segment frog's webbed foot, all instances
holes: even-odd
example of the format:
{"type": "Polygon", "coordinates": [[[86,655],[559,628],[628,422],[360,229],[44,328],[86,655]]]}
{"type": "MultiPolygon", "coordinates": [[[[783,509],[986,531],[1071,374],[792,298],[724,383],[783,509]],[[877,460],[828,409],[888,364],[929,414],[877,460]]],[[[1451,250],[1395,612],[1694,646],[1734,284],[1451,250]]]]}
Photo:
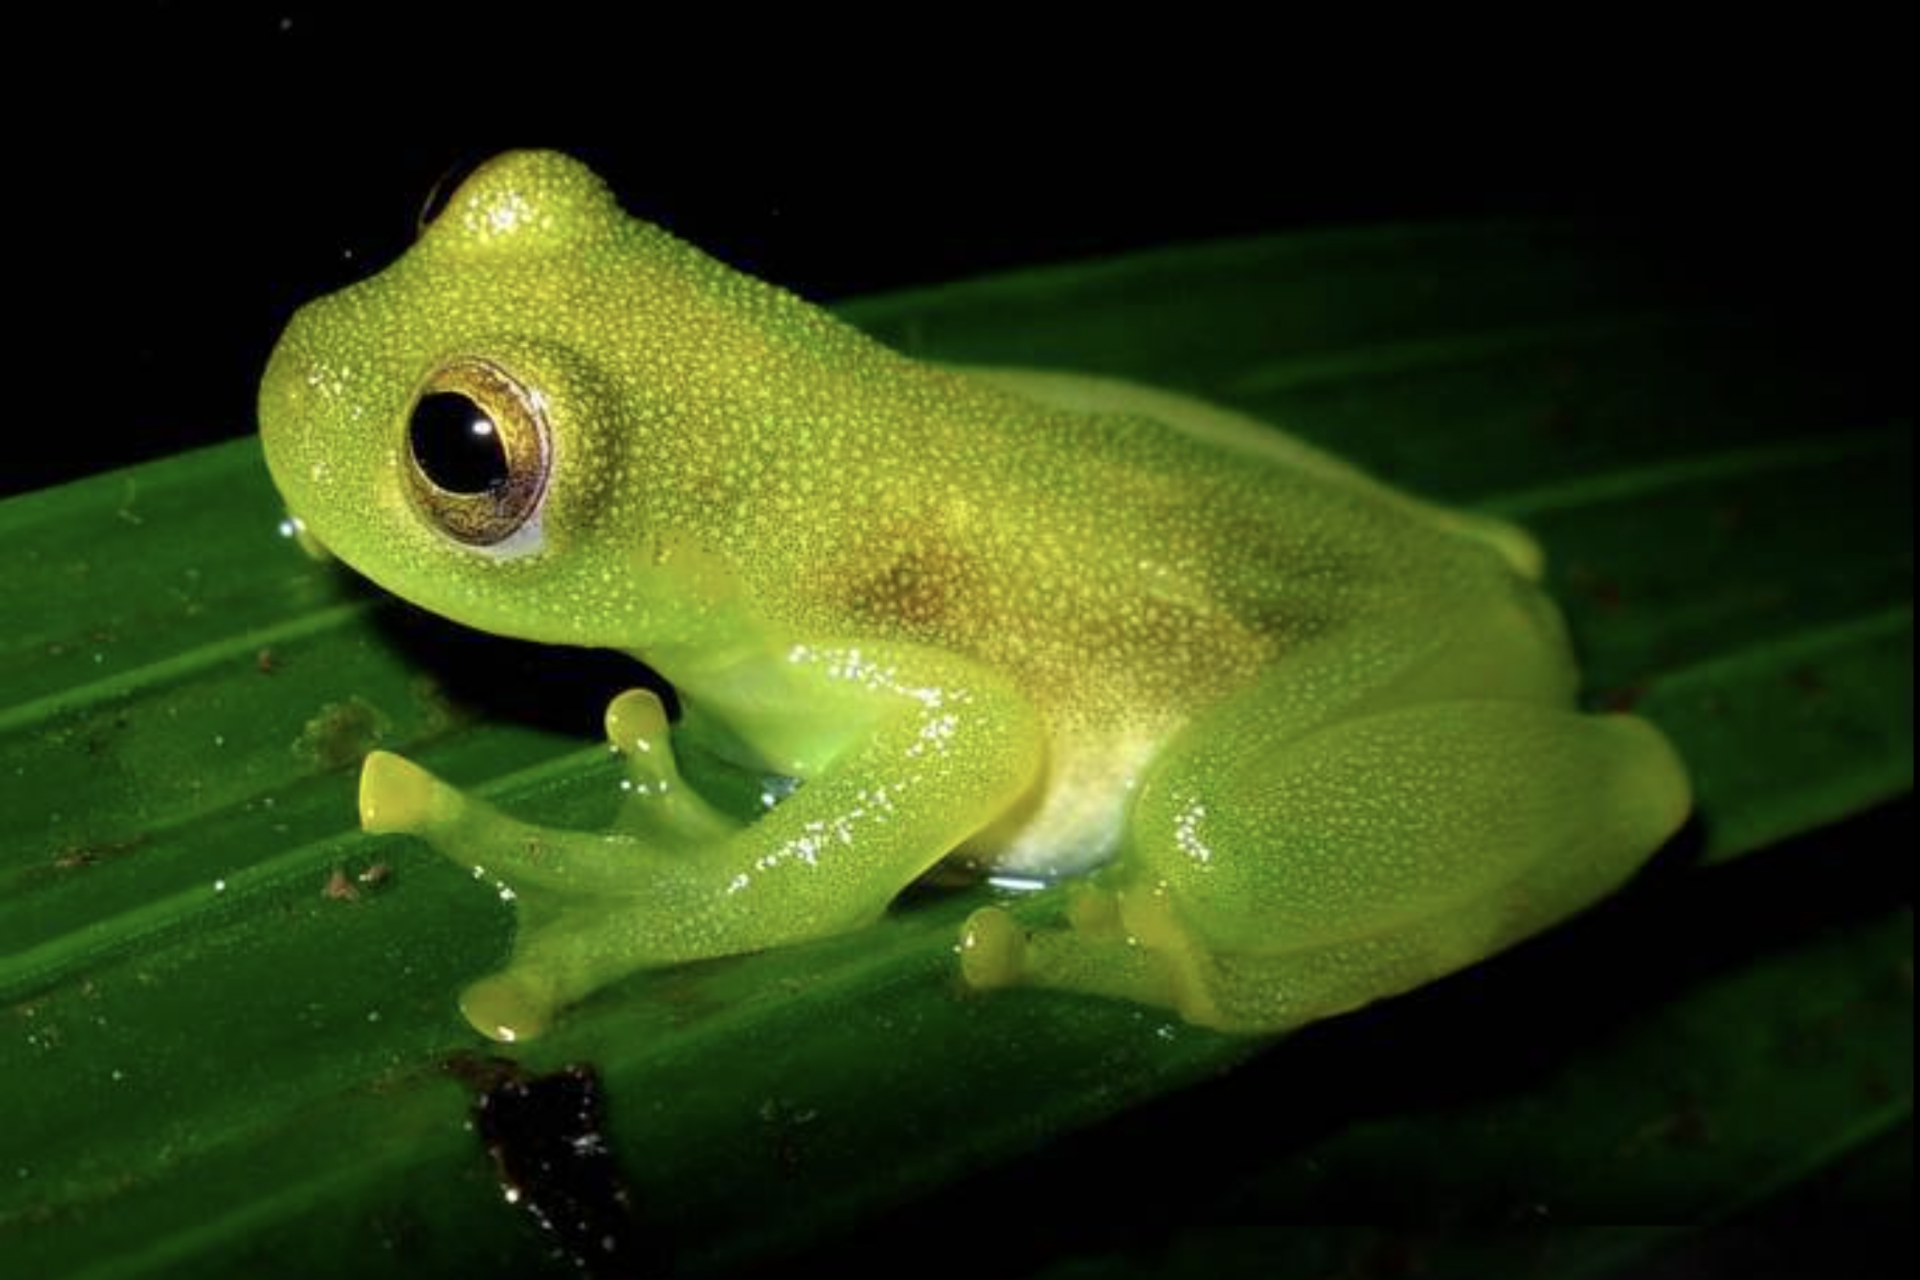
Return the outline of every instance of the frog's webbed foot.
{"type": "Polygon", "coordinates": [[[625,764],[627,797],[616,823],[616,829],[646,837],[666,847],[697,848],[731,836],[743,825],[714,809],[681,777],[670,745],[668,716],[658,696],[646,689],[633,689],[620,694],[606,707],[605,730],[610,747],[622,755],[625,764]]]}
{"type": "Polygon", "coordinates": [[[1187,980],[1173,954],[1144,946],[1129,935],[1121,919],[1119,897],[1109,891],[1081,883],[1072,887],[1065,928],[1027,931],[1004,908],[992,907],[973,912],[963,927],[959,946],[963,980],[974,990],[990,991],[1018,985],[1051,988],[1105,996],[1157,1007],[1180,1007],[1182,983],[1187,980]]]}
{"type": "Polygon", "coordinates": [[[608,741],[625,758],[627,795],[614,830],[602,833],[553,829],[518,820],[394,753],[374,751],[363,764],[359,802],[364,831],[413,834],[479,878],[492,879],[518,910],[518,930],[507,968],[468,987],[460,1003],[473,1026],[497,1040],[526,1039],[542,1030],[561,1006],[640,964],[651,952],[674,955],[687,919],[675,910],[699,895],[697,851],[724,839],[741,825],[717,812],[682,782],[669,747],[665,712],[653,693],[635,689],[617,697],[607,710],[608,741]]]}
{"type": "Polygon", "coordinates": [[[456,788],[399,755],[383,751],[370,752],[363,765],[359,797],[362,828],[371,833],[415,834],[453,860],[495,874],[509,884],[591,895],[637,892],[648,855],[700,849],[732,835],[743,825],[714,809],[682,780],[670,746],[666,714],[657,696],[647,690],[629,690],[610,702],[605,718],[609,744],[624,757],[626,800],[610,833],[565,832],[516,820],[482,799],[456,788]]]}

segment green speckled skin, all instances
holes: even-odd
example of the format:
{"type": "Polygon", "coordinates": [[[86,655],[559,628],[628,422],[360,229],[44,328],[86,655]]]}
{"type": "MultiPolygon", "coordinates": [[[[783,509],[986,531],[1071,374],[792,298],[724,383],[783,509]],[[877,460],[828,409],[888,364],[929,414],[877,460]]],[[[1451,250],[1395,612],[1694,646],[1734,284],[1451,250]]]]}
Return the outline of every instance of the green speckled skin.
{"type": "Polygon", "coordinates": [[[1037,985],[1132,998],[1233,1030],[1280,1030],[1405,989],[1487,955],[1589,903],[1628,876],[1685,817],[1687,780],[1665,739],[1641,720],[1577,714],[1575,671],[1556,612],[1536,586],[1541,555],[1520,530],[1422,505],[1258,423],[1167,393],[1068,375],[946,369],[902,358],[793,296],[740,275],[622,211],[588,169],[552,153],[512,153],[474,174],[406,256],[373,278],[301,310],[275,351],[260,394],[261,431],[274,480],[312,537],[387,589],[466,624],[515,637],[631,651],[676,684],[691,730],[799,786],[749,824],[716,813],[680,780],[657,702],[624,694],[607,717],[635,793],[610,833],[555,832],[521,825],[389,754],[368,759],[361,808],[369,829],[413,832],[511,887],[522,914],[513,960],[462,1000],[475,1027],[504,1040],[538,1034],[564,1006],[629,971],[857,928],[941,860],[1048,877],[1100,867],[1076,900],[1071,929],[1028,936],[996,909],[977,914],[961,941],[963,971],[974,986],[1037,985]],[[408,423],[422,394],[456,366],[495,372],[523,394],[544,449],[531,513],[489,546],[451,536],[413,465],[408,423]]]}

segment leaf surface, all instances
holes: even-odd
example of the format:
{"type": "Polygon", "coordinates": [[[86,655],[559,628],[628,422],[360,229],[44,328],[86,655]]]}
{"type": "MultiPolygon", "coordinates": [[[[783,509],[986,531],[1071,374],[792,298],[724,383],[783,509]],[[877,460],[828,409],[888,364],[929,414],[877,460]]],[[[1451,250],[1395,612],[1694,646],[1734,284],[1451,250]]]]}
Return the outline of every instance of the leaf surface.
{"type": "MultiPolygon", "coordinates": [[[[944,1230],[979,1241],[982,1224],[944,1215],[1026,1195],[1077,1178],[1112,1203],[1117,1227],[1002,1231],[1020,1266],[1129,1269],[1128,1231],[1231,1272],[1243,1255],[1340,1276],[1382,1250],[1413,1249],[1424,1275],[1595,1275],[1685,1244],[1687,1233],[1580,1232],[1520,1258],[1476,1231],[1539,1203],[1564,1220],[1720,1220],[1866,1162],[1882,1184],[1911,1173],[1876,1155],[1911,1122],[1911,936],[1897,804],[1912,782],[1911,433],[1896,404],[1780,327],[1684,298],[1624,247],[1573,226],[1476,225],[1364,230],[1184,247],[852,302],[846,316],[911,353],[953,361],[1083,368],[1183,388],[1249,409],[1423,494],[1520,518],[1545,540],[1597,705],[1638,707],[1672,734],[1697,777],[1700,816],[1669,863],[1587,920],[1457,979],[1272,1047],[1207,1034],[1131,1008],[1032,992],[968,999],[954,984],[957,922],[989,892],[914,896],[874,930],[805,947],[639,976],[601,993],[516,1059],[534,1076],[589,1063],[603,1132],[632,1208],[598,1234],[696,1273],[944,1230]],[[1236,1211],[1245,1220],[1406,1218],[1413,1233],[1222,1232],[1236,1211]]],[[[544,820],[590,826],[609,811],[611,766],[593,740],[600,701],[633,675],[619,665],[472,636],[409,611],[293,551],[253,441],[239,441],[0,503],[9,623],[0,642],[0,1001],[0,1273],[37,1276],[242,1275],[326,1243],[332,1266],[364,1276],[569,1268],[585,1246],[511,1206],[470,1109],[504,1075],[454,1012],[453,993],[504,956],[511,908],[417,844],[354,830],[353,772],[365,749],[384,745],[544,820]]]]}

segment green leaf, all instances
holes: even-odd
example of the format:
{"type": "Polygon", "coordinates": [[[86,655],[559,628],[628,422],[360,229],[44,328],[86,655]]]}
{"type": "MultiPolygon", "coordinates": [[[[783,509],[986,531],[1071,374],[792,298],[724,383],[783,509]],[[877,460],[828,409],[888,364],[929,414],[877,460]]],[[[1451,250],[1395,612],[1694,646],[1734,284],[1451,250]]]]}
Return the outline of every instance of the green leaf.
{"type": "Polygon", "coordinates": [[[0,503],[10,625],[0,641],[0,1001],[0,1274],[49,1277],[278,1272],[318,1248],[357,1275],[569,1271],[605,1237],[692,1273],[882,1246],[998,1261],[1000,1270],[1132,1274],[1165,1262],[1346,1276],[1400,1258],[1404,1275],[1603,1275],[1708,1237],[1594,1230],[1514,1246],[1483,1229],[1518,1220],[1720,1222],[1867,1169],[1868,1192],[1911,1175],[1886,1153],[1911,1120],[1911,947],[1902,826],[1912,779],[1911,432],[1868,381],[1755,318],[1685,303],[1629,250],[1573,227],[1489,225],[1357,231],[1182,248],[859,301],[845,314],[900,347],[938,359],[1080,367],[1185,388],[1245,407],[1430,496],[1520,517],[1545,539],[1598,705],[1635,705],[1670,731],[1697,776],[1700,817],[1664,867],[1575,925],[1456,979],[1271,1047],[1207,1034],[1131,1008],[1029,991],[969,999],[953,982],[954,929],[985,892],[915,895],[874,930],[805,947],[640,976],[598,995],[515,1059],[535,1078],[583,1063],[628,1209],[608,1208],[609,1170],[592,1163],[579,1207],[548,1179],[527,1193],[585,1235],[548,1234],[504,1195],[499,1175],[577,1121],[581,1104],[515,1121],[520,1090],[456,1016],[453,993],[504,955],[513,917],[485,888],[413,843],[354,831],[353,768],[378,743],[546,820],[590,825],[608,810],[610,765],[593,740],[598,701],[633,675],[621,666],[474,637],[420,616],[293,552],[251,440],[0,503]],[[1319,1218],[1417,1223],[1397,1232],[1252,1231],[1223,1225],[1319,1218]],[[1063,1227],[1060,1187],[1090,1188],[1095,1209],[1063,1227]]]}

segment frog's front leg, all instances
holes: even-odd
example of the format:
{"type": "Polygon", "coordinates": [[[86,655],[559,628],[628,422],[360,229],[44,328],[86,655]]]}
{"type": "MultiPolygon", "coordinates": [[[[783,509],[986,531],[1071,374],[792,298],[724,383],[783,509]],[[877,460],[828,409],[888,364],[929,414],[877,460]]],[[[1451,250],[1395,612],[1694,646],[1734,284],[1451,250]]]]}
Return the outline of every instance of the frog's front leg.
{"type": "MultiPolygon", "coordinates": [[[[519,927],[508,967],[468,988],[461,1007],[476,1028],[499,1040],[538,1035],[561,1007],[634,970],[759,949],[843,931],[876,919],[901,889],[1022,796],[1039,776],[1042,737],[1036,713],[1013,687],[961,658],[909,646],[797,647],[779,660],[781,670],[755,682],[762,698],[752,719],[783,727],[771,756],[784,760],[802,779],[793,794],[752,823],[738,823],[714,810],[680,780],[670,752],[665,718],[649,694],[626,693],[608,709],[609,740],[627,756],[631,794],[615,830],[604,833],[552,830],[517,821],[389,753],[371,755],[362,777],[362,819],[367,830],[416,833],[453,860],[500,881],[515,899],[519,927]],[[795,737],[793,706],[816,707],[815,753],[795,737]]],[[[738,732],[751,745],[760,726],[742,723],[738,732]]]]}
{"type": "Polygon", "coordinates": [[[1492,954],[1590,904],[1629,876],[1679,826],[1689,807],[1687,778],[1669,743],[1646,722],[1627,716],[1592,716],[1521,699],[1436,701],[1379,710],[1288,737],[1256,695],[1204,717],[1175,740],[1148,774],[1130,817],[1128,846],[1106,878],[1112,892],[1071,912],[1071,928],[1029,934],[998,908],[976,913],[962,937],[963,971],[976,988],[1035,985],[1124,998],[1176,1010],[1189,1021],[1234,1031],[1281,1031],[1413,988],[1492,954]]]}
{"type": "Polygon", "coordinates": [[[359,803],[362,828],[371,833],[416,834],[451,859],[472,866],[477,878],[496,872],[506,881],[584,897],[631,891],[636,860],[662,852],[700,848],[734,835],[744,824],[716,810],[682,779],[672,752],[665,709],[652,691],[634,688],[611,701],[604,717],[609,745],[625,759],[624,801],[612,832],[604,834],[557,832],[513,819],[485,801],[448,784],[399,755],[383,751],[370,752],[362,768],[359,803]]]}

